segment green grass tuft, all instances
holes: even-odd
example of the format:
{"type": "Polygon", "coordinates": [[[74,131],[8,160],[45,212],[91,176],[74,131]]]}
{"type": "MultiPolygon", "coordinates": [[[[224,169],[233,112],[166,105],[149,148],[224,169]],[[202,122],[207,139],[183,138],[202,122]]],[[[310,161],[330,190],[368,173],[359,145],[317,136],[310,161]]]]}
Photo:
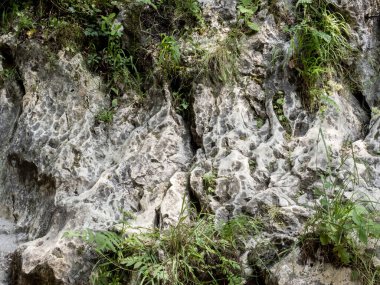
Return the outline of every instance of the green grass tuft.
{"type": "Polygon", "coordinates": [[[344,62],[353,57],[353,49],[349,42],[351,31],[350,27],[345,18],[338,12],[338,8],[333,4],[325,0],[300,0],[297,4],[297,9],[302,17],[300,22],[290,29],[292,57],[289,63],[289,66],[296,69],[297,73],[301,80],[300,90],[303,95],[304,103],[312,109],[318,108],[320,104],[320,99],[325,92],[325,85],[328,80],[334,73],[338,73],[342,74],[344,62]]]}

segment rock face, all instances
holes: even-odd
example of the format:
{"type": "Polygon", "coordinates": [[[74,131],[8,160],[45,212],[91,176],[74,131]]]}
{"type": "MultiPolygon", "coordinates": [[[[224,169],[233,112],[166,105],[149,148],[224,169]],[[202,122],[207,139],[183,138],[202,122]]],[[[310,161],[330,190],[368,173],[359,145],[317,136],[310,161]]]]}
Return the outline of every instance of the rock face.
{"type": "MultiPolygon", "coordinates": [[[[13,222],[20,234],[19,246],[14,258],[12,284],[88,284],[88,275],[92,268],[92,256],[80,242],[62,237],[69,230],[108,228],[121,218],[124,211],[132,212],[137,218],[135,224],[149,227],[170,225],[178,217],[183,201],[193,200],[201,207],[212,209],[222,221],[242,213],[261,217],[273,227],[273,232],[263,234],[271,243],[292,244],[301,231],[315,201],[313,190],[320,181],[319,175],[328,168],[325,144],[330,147],[332,168],[337,176],[351,175],[356,169],[358,185],[348,187],[350,191],[371,197],[373,201],[380,201],[380,167],[379,116],[368,108],[379,107],[379,18],[380,3],[376,0],[334,1],[353,19],[353,46],[358,48],[359,60],[350,63],[349,70],[355,73],[363,88],[360,92],[352,92],[345,82],[331,82],[331,98],[337,104],[327,107],[323,115],[312,114],[303,108],[290,70],[284,73],[281,62],[273,63],[274,51],[285,52],[290,43],[283,29],[287,21],[294,21],[292,1],[263,1],[256,19],[260,26],[260,31],[241,40],[241,53],[238,66],[240,75],[236,81],[216,87],[208,82],[195,83],[192,105],[193,115],[191,122],[186,122],[176,113],[168,88],[158,91],[142,105],[136,104],[126,95],[121,99],[112,124],[98,123],[95,116],[110,104],[109,99],[103,92],[101,79],[87,71],[80,55],[71,56],[62,51],[52,60],[46,51],[33,40],[18,43],[12,35],[0,36],[0,69],[10,64],[17,70],[14,80],[0,85],[0,202],[0,217],[13,222]],[[206,189],[203,178],[208,174],[215,176],[215,188],[206,189]],[[286,122],[278,117],[276,101],[280,96],[284,98],[282,108],[286,122]],[[353,157],[348,155],[347,143],[352,143],[353,157]]],[[[308,271],[304,266],[291,273],[288,262],[280,262],[272,268],[272,273],[281,272],[272,284],[330,284],[329,277],[335,269],[320,267],[308,271]]],[[[227,23],[236,20],[236,1],[201,1],[205,11],[220,14],[227,23]]],[[[11,225],[4,224],[8,229],[3,233],[0,220],[0,254],[13,251],[17,240],[11,225]],[[7,242],[2,242],[6,232],[7,242]]],[[[348,272],[342,270],[342,280],[347,280],[348,272]]],[[[0,271],[4,263],[0,256],[0,271]]]]}
{"type": "Polygon", "coordinates": [[[360,283],[351,280],[351,270],[348,268],[336,268],[330,264],[325,264],[318,262],[311,262],[307,264],[299,264],[298,259],[299,252],[294,251],[270,269],[274,280],[272,282],[279,285],[295,285],[318,284],[328,285],[329,284],[336,284],[359,285],[360,283]]]}
{"type": "Polygon", "coordinates": [[[10,270],[9,266],[11,262],[11,255],[16,249],[18,240],[23,238],[15,233],[15,225],[7,220],[0,219],[0,284],[8,284],[9,279],[10,275],[10,270]]]}

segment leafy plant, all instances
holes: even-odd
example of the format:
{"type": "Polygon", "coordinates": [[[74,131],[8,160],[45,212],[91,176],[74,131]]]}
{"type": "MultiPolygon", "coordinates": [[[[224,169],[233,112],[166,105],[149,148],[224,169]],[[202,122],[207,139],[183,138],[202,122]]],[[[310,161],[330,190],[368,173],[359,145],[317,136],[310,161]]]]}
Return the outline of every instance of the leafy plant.
{"type": "Polygon", "coordinates": [[[5,0],[0,4],[1,22],[1,30],[5,32],[12,29],[16,31],[18,35],[19,35],[26,30],[34,28],[35,23],[29,11],[24,7],[27,7],[26,3],[22,1],[12,0],[5,0]]]}
{"type": "Polygon", "coordinates": [[[45,39],[53,40],[58,49],[66,48],[65,49],[69,48],[76,52],[80,49],[83,38],[83,30],[81,26],[76,22],[72,22],[56,17],[51,17],[48,22],[46,27],[43,32],[45,39]]]}
{"type": "Polygon", "coordinates": [[[157,10],[157,6],[153,3],[155,2],[151,0],[136,0],[137,3],[145,4],[150,6],[157,10]]]}
{"type": "Polygon", "coordinates": [[[344,198],[345,189],[341,188],[328,178],[322,176],[323,186],[317,193],[321,195],[319,203],[316,207],[316,214],[308,225],[308,229],[317,235],[322,246],[333,245],[333,252],[343,264],[348,264],[352,261],[353,255],[356,251],[356,249],[360,243],[367,244],[369,236],[376,239],[380,238],[380,224],[375,221],[375,216],[380,214],[373,210],[370,210],[365,207],[366,203],[344,198]],[[334,193],[333,198],[326,193],[334,193]]]}
{"type": "MultiPolygon", "coordinates": [[[[303,250],[306,256],[310,256],[310,250],[314,247],[320,248],[329,261],[351,266],[367,284],[378,284],[380,280],[380,270],[374,268],[371,262],[372,256],[365,251],[365,247],[368,243],[369,239],[380,240],[380,223],[378,222],[380,214],[373,205],[373,202],[361,199],[346,198],[346,191],[348,187],[357,181],[357,177],[352,177],[349,174],[343,181],[334,178],[330,166],[327,175],[321,175],[322,187],[316,190],[315,194],[319,196],[319,202],[315,207],[315,214],[308,222],[305,229],[305,234],[301,237],[303,250]]],[[[329,163],[331,158],[322,133],[321,134],[326,150],[329,163]]]]}
{"type": "Polygon", "coordinates": [[[4,3],[0,6],[1,20],[0,25],[1,23],[0,28],[2,32],[5,32],[10,30],[12,26],[12,21],[16,14],[19,10],[19,6],[14,2],[11,3],[4,3]]]}
{"type": "Polygon", "coordinates": [[[251,32],[258,32],[260,28],[258,24],[252,21],[253,16],[257,11],[259,7],[260,0],[240,0],[238,7],[237,5],[238,13],[238,17],[244,24],[249,30],[251,32]]]}
{"type": "Polygon", "coordinates": [[[216,180],[217,176],[215,172],[209,172],[203,175],[203,185],[205,190],[207,194],[214,194],[216,189],[216,180]]]}
{"type": "Polygon", "coordinates": [[[205,25],[205,21],[202,14],[202,10],[198,1],[196,0],[135,0],[137,3],[147,5],[155,9],[159,14],[165,14],[170,17],[170,21],[173,26],[180,26],[185,30],[191,26],[199,26],[203,27],[205,25]]]}
{"type": "Polygon", "coordinates": [[[338,8],[330,1],[322,0],[299,0],[296,5],[300,15],[302,15],[302,20],[296,25],[289,30],[292,37],[291,41],[292,57],[289,62],[289,66],[296,69],[298,75],[302,81],[302,86],[304,103],[308,105],[311,109],[318,107],[320,98],[324,93],[324,87],[329,75],[335,71],[342,72],[343,68],[343,62],[352,57],[353,51],[348,41],[350,34],[350,27],[345,18],[338,12],[338,8]]]}
{"type": "Polygon", "coordinates": [[[168,74],[174,71],[179,68],[181,52],[180,54],[180,48],[178,43],[173,36],[170,36],[163,34],[161,35],[162,39],[159,46],[159,55],[158,64],[164,68],[168,74]]]}
{"type": "Polygon", "coordinates": [[[17,23],[17,28],[18,32],[24,31],[25,30],[29,30],[35,27],[35,23],[31,17],[29,16],[27,12],[22,11],[18,11],[17,13],[16,11],[17,23]]]}
{"type": "Polygon", "coordinates": [[[181,113],[187,111],[189,107],[189,103],[187,99],[188,98],[184,98],[184,95],[179,92],[174,92],[172,93],[173,103],[177,110],[177,112],[181,113]]]}
{"type": "Polygon", "coordinates": [[[1,88],[5,87],[6,88],[8,92],[12,92],[13,88],[12,86],[12,82],[16,80],[16,81],[20,79],[20,76],[15,67],[6,67],[1,70],[0,71],[0,86],[1,88]]]}
{"type": "Polygon", "coordinates": [[[116,13],[112,13],[106,16],[101,16],[100,26],[101,28],[102,35],[107,36],[109,37],[109,41],[112,41],[114,37],[119,39],[122,35],[123,28],[121,24],[116,19],[116,13]]]}
{"type": "Polygon", "coordinates": [[[98,113],[96,117],[97,120],[101,122],[108,123],[112,122],[113,120],[113,119],[114,112],[111,110],[106,109],[108,110],[103,110],[98,113]]]}
{"type": "Polygon", "coordinates": [[[120,233],[108,232],[95,232],[88,230],[81,233],[70,233],[66,236],[78,236],[93,246],[100,258],[92,275],[92,284],[125,284],[130,281],[135,284],[154,284],[171,285],[194,284],[223,284],[240,285],[243,281],[241,274],[241,266],[238,261],[240,252],[238,244],[248,235],[256,234],[260,227],[259,222],[251,218],[244,216],[237,217],[224,224],[215,224],[214,216],[205,214],[193,221],[182,213],[177,224],[161,231],[157,229],[147,229],[135,228],[126,223],[120,233]]]}

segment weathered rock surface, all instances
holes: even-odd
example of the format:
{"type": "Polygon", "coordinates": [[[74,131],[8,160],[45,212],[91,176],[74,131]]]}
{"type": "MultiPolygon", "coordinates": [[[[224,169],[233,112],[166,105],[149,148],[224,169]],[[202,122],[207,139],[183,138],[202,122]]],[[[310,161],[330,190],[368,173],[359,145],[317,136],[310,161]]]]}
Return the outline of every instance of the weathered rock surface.
{"type": "MultiPolygon", "coordinates": [[[[264,0],[256,20],[261,25],[258,33],[242,39],[238,81],[218,87],[206,82],[196,83],[192,108],[194,116],[191,125],[175,113],[168,88],[158,91],[142,106],[135,104],[128,94],[121,99],[112,124],[99,123],[95,118],[99,111],[110,106],[109,99],[102,90],[101,80],[86,70],[81,55],[70,56],[60,51],[57,60],[49,60],[48,52],[31,39],[18,44],[10,34],[0,38],[0,67],[12,64],[20,77],[0,87],[0,213],[0,217],[14,221],[18,232],[24,233],[27,241],[20,244],[15,257],[12,284],[88,284],[88,275],[92,267],[92,256],[80,242],[62,237],[67,230],[106,229],[122,217],[123,210],[131,212],[137,217],[135,223],[144,226],[167,226],[178,218],[183,201],[195,200],[200,206],[212,209],[219,219],[225,220],[240,213],[261,217],[272,227],[272,233],[264,233],[265,238],[288,247],[300,233],[315,201],[313,191],[320,181],[319,175],[326,171],[328,162],[322,136],[332,155],[332,167],[340,178],[355,173],[359,184],[350,186],[349,190],[380,202],[380,124],[379,116],[367,108],[379,107],[379,2],[375,0],[336,1],[353,19],[354,35],[352,45],[359,49],[359,61],[350,63],[350,68],[364,87],[360,92],[352,92],[345,82],[331,82],[332,98],[338,107],[328,106],[324,114],[311,114],[304,109],[291,76],[292,70],[282,71],[282,62],[273,63],[273,52],[286,53],[290,42],[283,30],[286,21],[293,22],[292,2],[283,0],[271,5],[264,0]],[[276,116],[274,98],[284,96],[283,111],[290,128],[276,116]],[[208,172],[216,176],[216,187],[208,192],[202,179],[208,172]],[[352,142],[354,155],[346,147],[352,142]]],[[[304,267],[286,259],[273,266],[271,270],[278,277],[272,284],[329,284],[330,280],[347,285],[349,272],[325,266],[304,267]]],[[[236,1],[200,1],[214,13],[218,11],[227,23],[236,19],[236,1]]],[[[14,250],[15,240],[13,226],[5,224],[7,234],[2,232],[0,219],[0,271],[5,260],[1,256],[14,250]]]]}
{"type": "Polygon", "coordinates": [[[9,283],[10,273],[10,268],[9,268],[12,258],[12,253],[16,250],[18,241],[23,237],[19,236],[15,233],[15,225],[7,220],[0,219],[0,284],[5,285],[9,283]]]}
{"type": "Polygon", "coordinates": [[[299,251],[293,251],[285,258],[271,268],[272,278],[271,282],[274,284],[283,285],[305,285],[309,284],[328,285],[338,285],[342,284],[353,285],[358,285],[361,283],[350,280],[352,272],[350,268],[345,267],[341,268],[336,268],[330,264],[327,264],[319,262],[309,262],[306,265],[299,261],[299,251]]]}

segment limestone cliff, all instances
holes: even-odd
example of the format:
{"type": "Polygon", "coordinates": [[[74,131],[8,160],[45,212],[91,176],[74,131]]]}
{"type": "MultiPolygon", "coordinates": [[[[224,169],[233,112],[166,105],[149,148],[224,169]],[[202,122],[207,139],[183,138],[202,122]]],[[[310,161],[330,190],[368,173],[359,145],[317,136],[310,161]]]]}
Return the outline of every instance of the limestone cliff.
{"type": "MultiPolygon", "coordinates": [[[[107,229],[120,219],[124,210],[136,215],[135,224],[148,227],[165,227],[176,221],[181,209],[183,197],[201,207],[210,209],[222,221],[242,213],[263,218],[269,229],[260,236],[261,241],[292,252],[284,260],[273,259],[267,271],[272,273],[264,284],[350,284],[350,270],[336,268],[313,261],[316,265],[296,263],[299,253],[294,245],[306,221],[313,213],[313,206],[317,199],[313,194],[330,162],[335,176],[343,180],[354,171],[358,181],[349,185],[347,196],[356,193],[380,203],[380,123],[378,110],[380,101],[379,54],[380,24],[379,20],[380,4],[379,0],[331,0],[350,21],[351,30],[350,44],[355,50],[355,56],[345,62],[344,72],[356,82],[358,88],[351,88],[350,83],[339,76],[333,76],[328,80],[330,104],[324,104],[322,113],[311,110],[304,104],[295,70],[286,59],[291,43],[286,27],[295,22],[296,0],[263,0],[253,19],[259,27],[258,32],[245,34],[238,39],[240,52],[236,60],[237,76],[232,80],[215,82],[204,77],[195,79],[191,84],[191,95],[186,115],[178,111],[172,86],[164,83],[151,87],[143,99],[136,101],[134,92],[123,87],[118,97],[118,106],[114,109],[112,122],[98,121],[97,114],[110,106],[111,100],[104,85],[104,78],[89,70],[82,54],[61,49],[53,59],[46,46],[36,37],[19,37],[12,32],[0,35],[0,71],[12,66],[18,75],[0,83],[0,217],[14,223],[14,228],[0,233],[0,239],[8,237],[11,244],[18,236],[18,247],[10,264],[0,261],[0,268],[10,276],[5,284],[86,284],[95,259],[89,248],[79,241],[62,237],[66,231],[88,228],[98,230],[107,229]],[[204,177],[208,173],[215,177],[214,189],[205,189],[204,177]]],[[[225,37],[238,20],[237,1],[199,1],[207,24],[202,33],[194,32],[191,38],[205,49],[213,49],[216,42],[225,37]]],[[[258,242],[253,241],[242,258],[247,275],[252,270],[250,260],[258,242]]],[[[181,39],[182,60],[191,62],[191,48],[186,39],[181,39]]],[[[117,17],[122,23],[127,20],[121,9],[117,17]]],[[[0,252],[11,252],[0,244],[0,252]]]]}

